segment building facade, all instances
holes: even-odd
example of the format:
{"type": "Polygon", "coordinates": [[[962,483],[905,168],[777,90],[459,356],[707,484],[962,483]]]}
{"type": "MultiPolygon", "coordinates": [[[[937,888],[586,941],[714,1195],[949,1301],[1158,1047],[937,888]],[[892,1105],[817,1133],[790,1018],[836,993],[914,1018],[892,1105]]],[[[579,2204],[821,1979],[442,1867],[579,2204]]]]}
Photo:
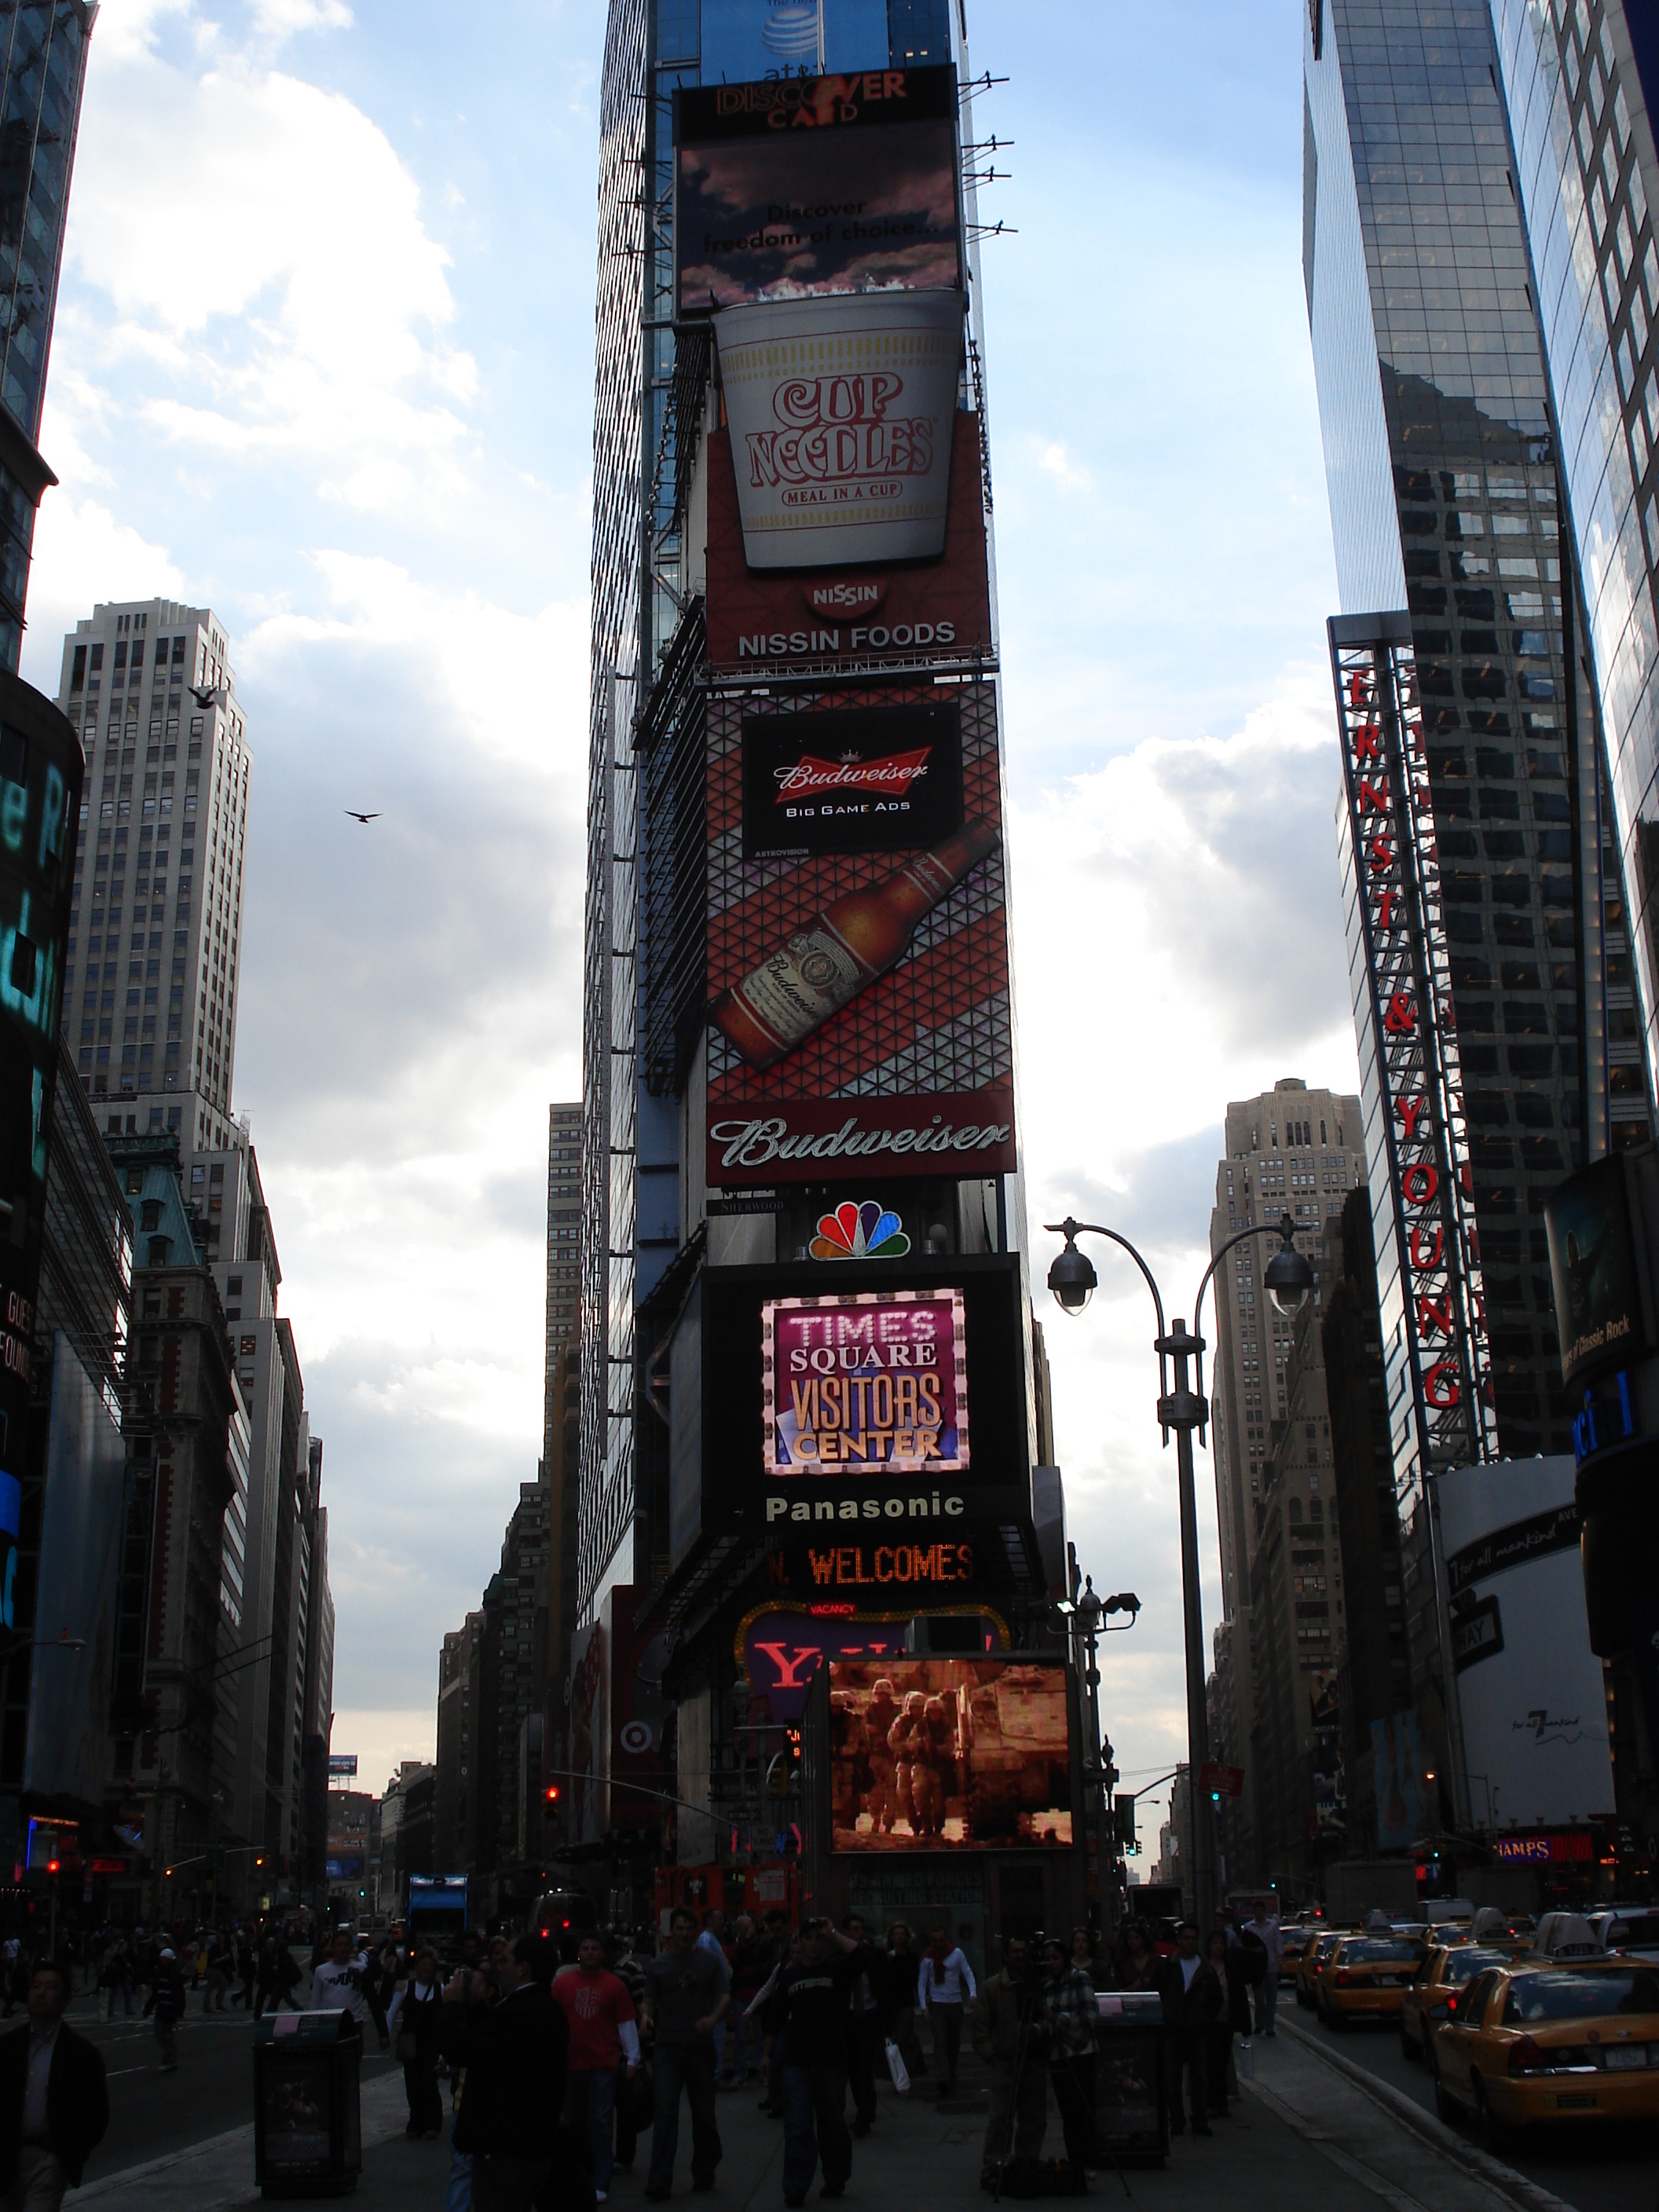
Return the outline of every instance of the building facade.
{"type": "Polygon", "coordinates": [[[231,1141],[235,1013],[240,979],[244,861],[251,757],[225,636],[213,612],[160,599],[98,605],[64,641],[58,702],[81,736],[88,763],[77,842],[77,882],[64,998],[63,1024],[84,1090],[135,1117],[138,1129],[171,1129],[187,1151],[222,1149],[231,1141]]]}
{"type": "Polygon", "coordinates": [[[0,52],[3,57],[0,116],[8,155],[0,191],[0,284],[5,307],[0,339],[0,659],[13,673],[18,668],[35,513],[44,491],[56,481],[38,446],[88,46],[96,9],[83,0],[12,0],[0,9],[0,52]]]}
{"type": "Polygon", "coordinates": [[[1615,947],[1609,963],[1609,1079],[1617,1094],[1638,1101],[1652,1074],[1659,1007],[1659,945],[1653,896],[1659,830],[1659,696],[1653,681],[1659,646],[1654,602],[1659,543],[1654,463],[1659,443],[1659,380],[1651,329],[1659,311],[1659,255],[1648,202],[1659,185],[1651,104],[1659,95],[1659,42],[1647,8],[1619,0],[1557,0],[1547,9],[1493,0],[1498,85],[1507,113],[1565,495],[1562,521],[1587,590],[1586,651],[1611,772],[1611,817],[1622,867],[1607,879],[1610,896],[1620,879],[1630,911],[1629,948],[1615,947]]]}
{"type": "MultiPolygon", "coordinates": [[[[1279,1313],[1261,1285],[1261,1270],[1276,1247],[1270,1235],[1235,1247],[1218,1268],[1211,1419],[1222,1573],[1223,1618],[1213,1635],[1218,1756],[1245,1771],[1244,1795],[1218,1808],[1221,1841],[1229,1869],[1248,1879],[1255,1869],[1258,1828],[1258,1759],[1278,1739],[1257,1734],[1252,1610],[1254,1559],[1265,1522],[1276,1437],[1291,1417],[1296,1322],[1279,1313]]],[[[1291,1218],[1296,1243],[1315,1267],[1314,1310],[1322,1296],[1323,1231],[1365,1175],[1360,1100],[1286,1078],[1255,1099],[1228,1104],[1211,1225],[1212,1254],[1243,1227],[1291,1218]]],[[[1316,1396],[1322,1384],[1308,1376],[1301,1389],[1316,1396]]],[[[1302,1417],[1324,1422],[1322,1403],[1302,1417]]],[[[1279,1790],[1269,1777],[1260,1786],[1279,1790]]]]}
{"type": "Polygon", "coordinates": [[[1483,14],[1429,0],[1401,11],[1373,0],[1329,0],[1310,11],[1305,41],[1304,266],[1342,610],[1330,629],[1345,775],[1338,829],[1371,1187],[1394,1475],[1410,1549],[1433,1562],[1432,1528],[1410,1525],[1437,1472],[1468,1461],[1561,1449],[1569,1427],[1548,1288],[1541,1207],[1568,1168],[1650,1131],[1649,1085],[1615,1028],[1632,954],[1610,834],[1613,816],[1601,700],[1587,673],[1586,579],[1564,505],[1565,450],[1552,402],[1491,25],[1483,14]]]}

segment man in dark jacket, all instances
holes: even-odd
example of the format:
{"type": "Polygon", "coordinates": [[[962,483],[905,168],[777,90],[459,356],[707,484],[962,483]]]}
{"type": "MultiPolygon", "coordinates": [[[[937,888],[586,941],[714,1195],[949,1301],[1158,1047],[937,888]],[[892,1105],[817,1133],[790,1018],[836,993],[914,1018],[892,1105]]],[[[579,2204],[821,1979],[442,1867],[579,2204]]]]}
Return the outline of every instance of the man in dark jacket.
{"type": "Polygon", "coordinates": [[[176,2027],[185,2009],[185,1994],[181,1967],[171,1946],[161,1948],[155,1967],[152,1994],[144,2008],[145,2017],[153,2015],[162,2071],[176,2070],[178,2063],[176,2027]]]}
{"type": "Polygon", "coordinates": [[[785,1968],[769,2006],[768,2023],[781,2051],[785,2108],[784,2195],[787,2207],[802,2206],[820,2155],[824,2167],[821,2197],[840,2198],[852,2171],[852,2142],[845,2116],[854,1985],[868,1972],[872,1955],[867,1942],[836,1931],[826,1918],[804,1926],[800,1958],[785,1968]]]}
{"type": "Polygon", "coordinates": [[[1212,2133],[1208,2120],[1208,2029],[1224,2010],[1224,1995],[1213,1970],[1207,1967],[1200,1954],[1199,1931],[1194,1922],[1183,1922],[1179,1929],[1177,1955],[1165,1961],[1160,1975],[1159,1986],[1170,2046],[1168,2076],[1171,2133],[1182,2133],[1185,2125],[1182,2085],[1183,2073],[1189,2083],[1193,2130],[1198,2136],[1212,2133]]]}
{"type": "Polygon", "coordinates": [[[444,2052],[467,2069],[465,2092],[455,2124],[454,2148],[471,2157],[473,2212],[527,2212],[547,2199],[552,2189],[554,2158],[565,2090],[568,2031],[565,2015],[549,1994],[556,1961],[546,1937],[527,1934],[518,1936],[493,1970],[497,2001],[486,2008],[467,2006],[467,1974],[459,1972],[445,1990],[444,2052]]]}
{"type": "Polygon", "coordinates": [[[71,1990],[61,1967],[44,1962],[34,1970],[27,1991],[28,2023],[0,2038],[0,2189],[31,2212],[57,2212],[67,2188],[79,2185],[86,2160],[108,2129],[109,2111],[103,2058],[95,2046],[63,2023],[71,1990]]]}

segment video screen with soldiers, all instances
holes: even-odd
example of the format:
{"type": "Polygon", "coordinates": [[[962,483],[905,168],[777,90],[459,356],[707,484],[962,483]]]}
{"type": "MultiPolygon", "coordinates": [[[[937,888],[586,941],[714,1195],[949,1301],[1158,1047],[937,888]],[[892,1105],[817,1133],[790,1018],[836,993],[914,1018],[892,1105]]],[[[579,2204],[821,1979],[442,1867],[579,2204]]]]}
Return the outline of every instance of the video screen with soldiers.
{"type": "Polygon", "coordinates": [[[829,1670],[831,1802],[834,1848],[840,1852],[1070,1847],[1073,1838],[1066,1682],[1063,1668],[992,1659],[832,1660],[829,1670]]]}

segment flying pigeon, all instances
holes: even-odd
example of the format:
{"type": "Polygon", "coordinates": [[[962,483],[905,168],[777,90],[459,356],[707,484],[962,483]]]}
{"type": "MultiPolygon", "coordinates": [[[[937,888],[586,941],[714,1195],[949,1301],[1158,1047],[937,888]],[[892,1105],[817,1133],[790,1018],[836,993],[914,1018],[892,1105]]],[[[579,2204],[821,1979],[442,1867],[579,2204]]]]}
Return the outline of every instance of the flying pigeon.
{"type": "Polygon", "coordinates": [[[362,824],[366,825],[374,819],[380,818],[378,812],[362,812],[356,810],[343,810],[352,818],[356,819],[362,824]]]}

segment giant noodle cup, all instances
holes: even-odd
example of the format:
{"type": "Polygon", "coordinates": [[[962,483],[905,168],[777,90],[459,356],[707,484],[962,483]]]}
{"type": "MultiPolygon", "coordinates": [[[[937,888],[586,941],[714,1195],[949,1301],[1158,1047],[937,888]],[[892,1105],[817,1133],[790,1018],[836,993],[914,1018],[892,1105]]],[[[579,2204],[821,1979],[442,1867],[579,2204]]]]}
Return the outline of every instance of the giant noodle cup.
{"type": "Polygon", "coordinates": [[[938,556],[945,543],[953,421],[962,356],[964,296],[956,289],[810,297],[730,307],[714,318],[745,553],[750,568],[816,567],[938,556]]]}

